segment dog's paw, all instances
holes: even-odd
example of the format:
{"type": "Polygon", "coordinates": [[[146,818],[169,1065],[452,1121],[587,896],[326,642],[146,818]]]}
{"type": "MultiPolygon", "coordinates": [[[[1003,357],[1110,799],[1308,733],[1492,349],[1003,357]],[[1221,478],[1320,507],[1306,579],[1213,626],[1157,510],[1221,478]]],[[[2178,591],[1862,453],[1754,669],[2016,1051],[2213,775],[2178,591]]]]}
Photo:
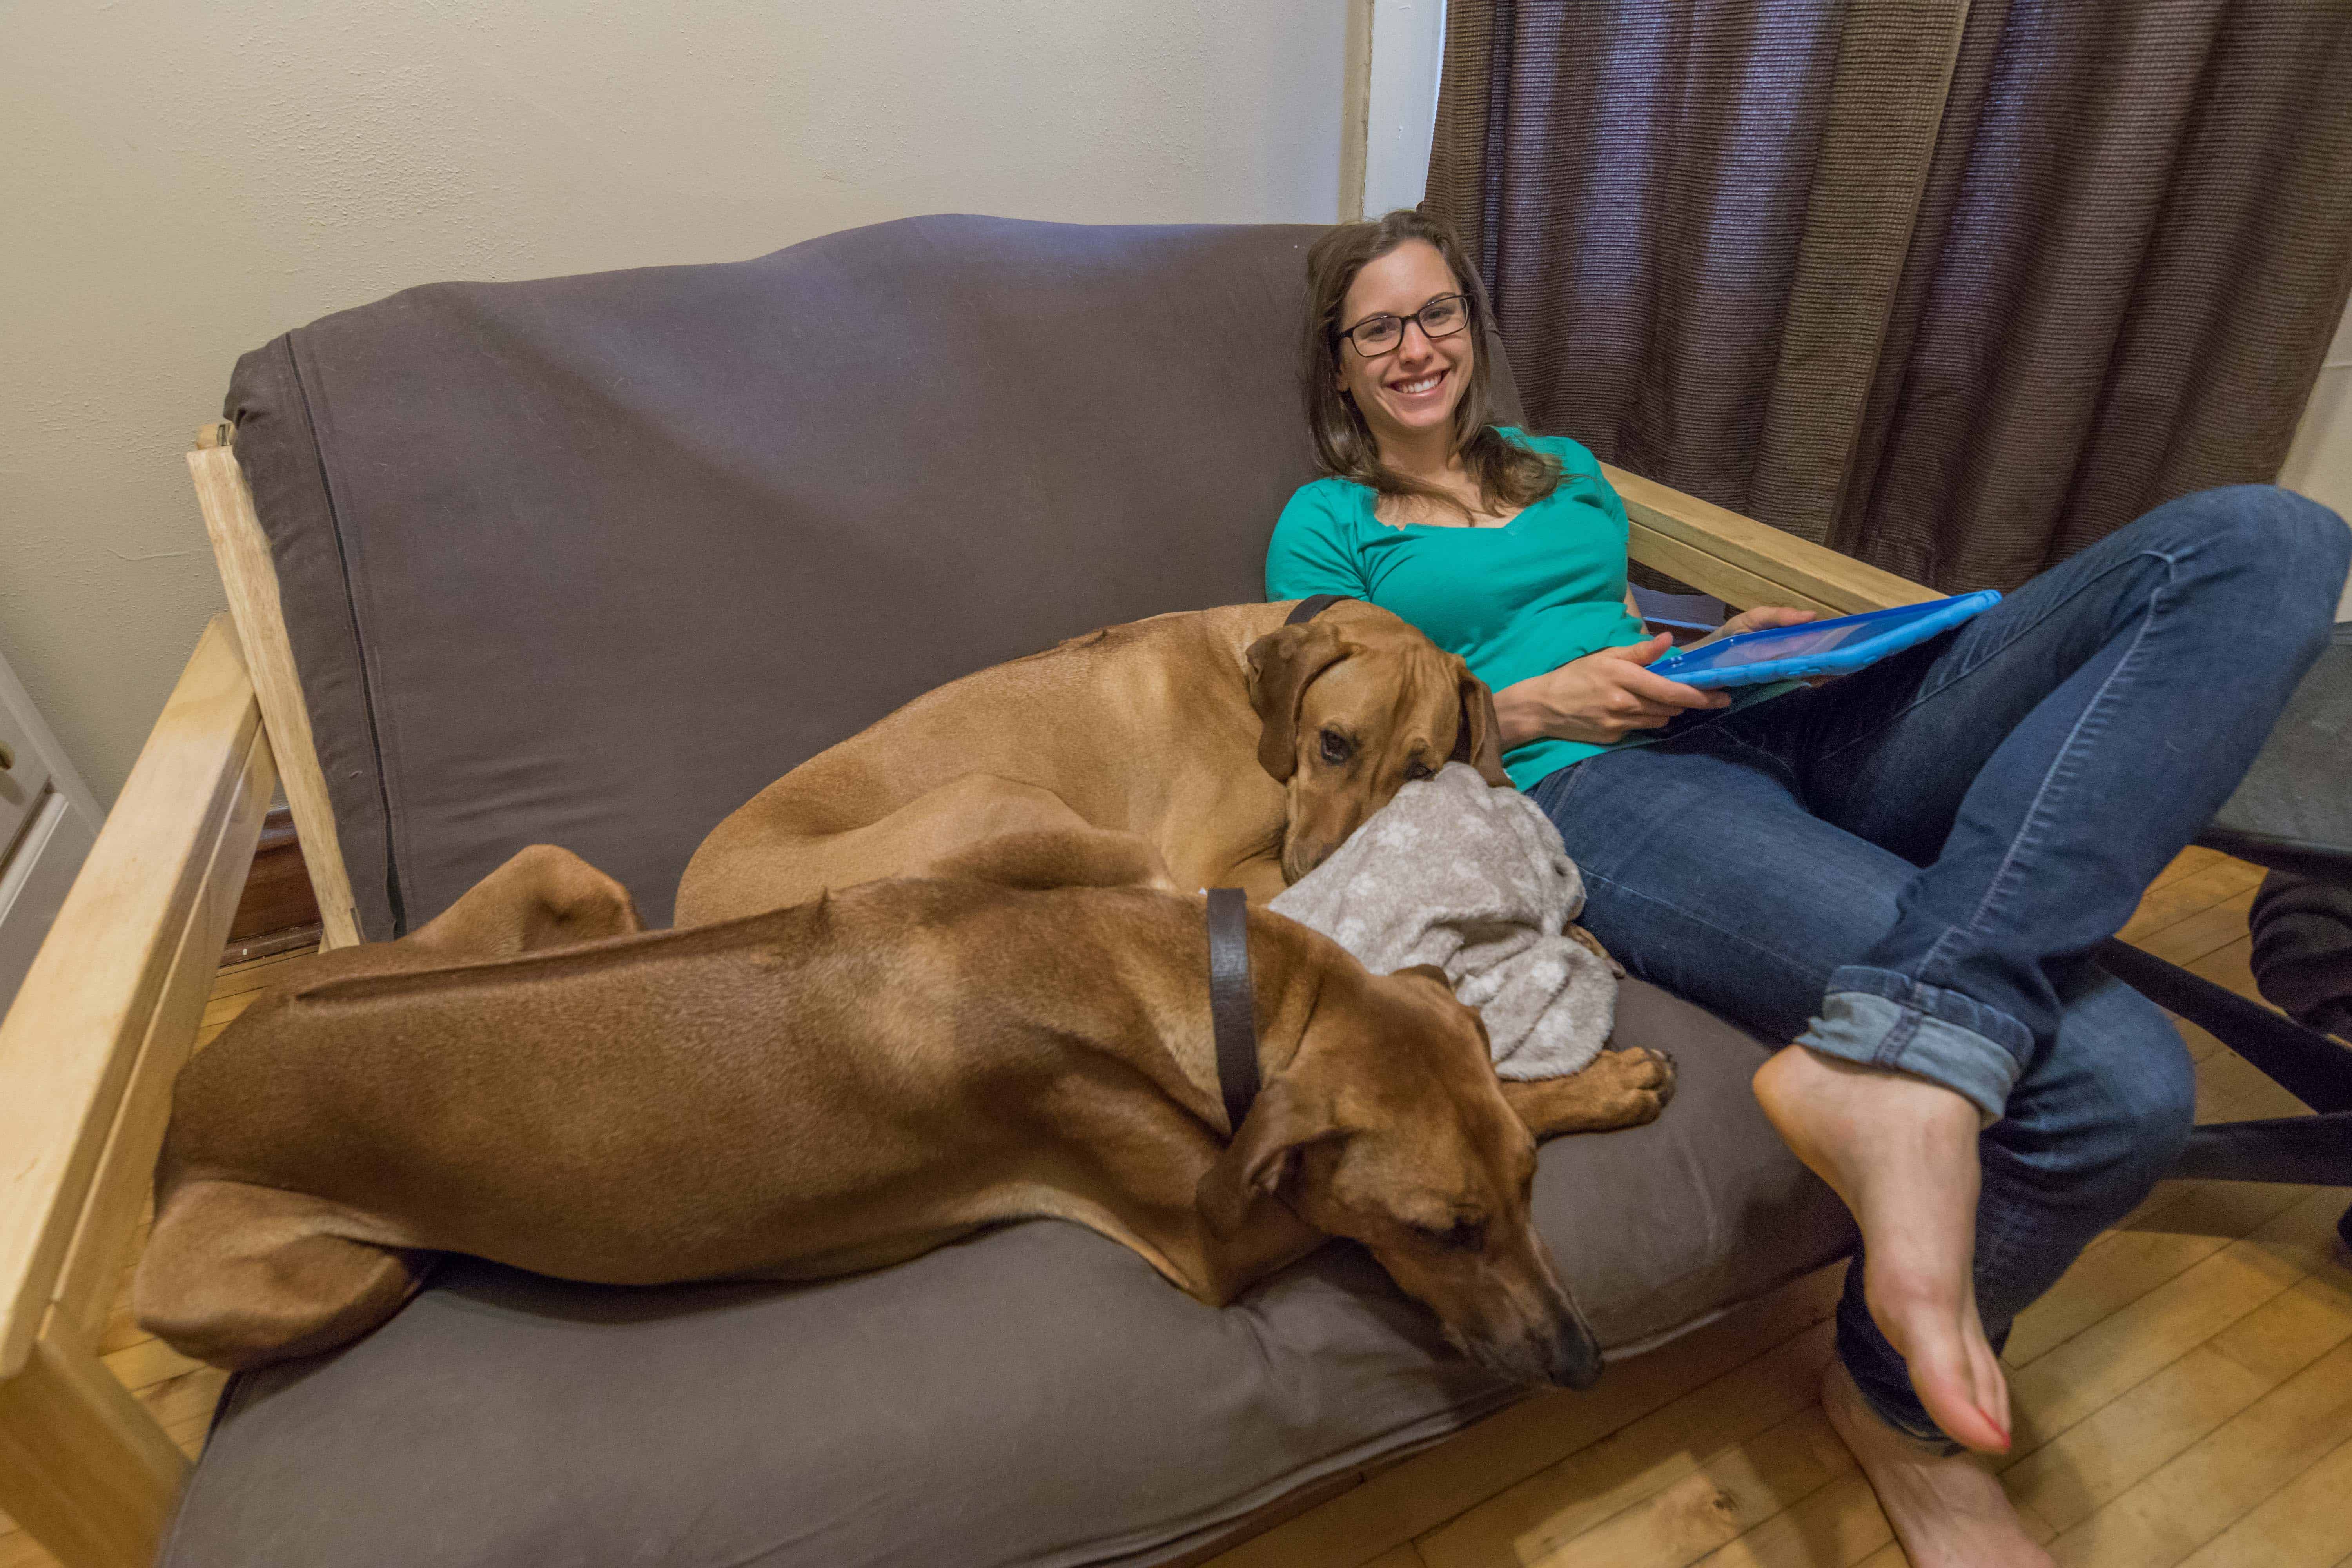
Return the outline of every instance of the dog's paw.
{"type": "Polygon", "coordinates": [[[1590,931],[1572,921],[1564,928],[1564,934],[1602,960],[1608,966],[1613,977],[1622,980],[1626,975],[1626,970],[1590,931]]]}
{"type": "Polygon", "coordinates": [[[1677,1078],[1673,1058],[1665,1053],[1641,1047],[1605,1051],[1585,1070],[1589,1074],[1603,1074],[1607,1091],[1626,1117],[1622,1125],[1641,1125],[1656,1119],[1673,1097],[1677,1078]]]}

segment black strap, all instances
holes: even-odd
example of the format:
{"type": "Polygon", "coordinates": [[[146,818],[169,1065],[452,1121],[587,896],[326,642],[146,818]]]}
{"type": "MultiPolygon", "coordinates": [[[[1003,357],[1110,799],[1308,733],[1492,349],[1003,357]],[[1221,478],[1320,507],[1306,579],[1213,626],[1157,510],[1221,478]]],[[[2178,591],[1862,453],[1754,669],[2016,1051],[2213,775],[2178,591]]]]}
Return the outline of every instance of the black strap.
{"type": "Polygon", "coordinates": [[[1300,601],[1285,621],[1286,626],[1299,625],[1311,620],[1336,603],[1349,600],[1350,596],[1324,594],[1310,596],[1300,601]]]}
{"type": "Polygon", "coordinates": [[[1245,896],[1240,889],[1225,888],[1206,890],[1212,1020],[1220,1087],[1231,1130],[1236,1134],[1261,1089],[1252,980],[1248,957],[1245,896]]]}

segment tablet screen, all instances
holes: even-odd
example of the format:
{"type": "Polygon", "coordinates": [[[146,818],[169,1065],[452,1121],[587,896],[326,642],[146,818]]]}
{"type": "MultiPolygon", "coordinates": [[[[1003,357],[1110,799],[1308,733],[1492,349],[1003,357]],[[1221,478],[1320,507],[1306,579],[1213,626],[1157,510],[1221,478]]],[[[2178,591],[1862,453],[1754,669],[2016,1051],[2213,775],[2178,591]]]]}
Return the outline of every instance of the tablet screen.
{"type": "Polygon", "coordinates": [[[1714,668],[1731,668],[1828,651],[1883,628],[1858,618],[1822,625],[1780,628],[1689,651],[1684,658],[1714,668]]]}
{"type": "Polygon", "coordinates": [[[1653,668],[1671,679],[1679,675],[1704,686],[1737,685],[1772,679],[1781,661],[1806,673],[1858,668],[1889,654],[1916,645],[1943,629],[1958,625],[2000,601],[1998,592],[1984,590],[1966,595],[1788,627],[1752,632],[1661,658],[1653,668]]]}

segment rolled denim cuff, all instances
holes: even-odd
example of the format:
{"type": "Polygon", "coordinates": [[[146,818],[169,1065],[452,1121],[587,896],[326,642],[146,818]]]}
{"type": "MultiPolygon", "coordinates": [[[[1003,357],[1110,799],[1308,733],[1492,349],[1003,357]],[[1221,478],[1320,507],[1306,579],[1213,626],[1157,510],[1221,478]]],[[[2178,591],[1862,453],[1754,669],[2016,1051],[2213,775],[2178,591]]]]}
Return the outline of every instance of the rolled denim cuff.
{"type": "Polygon", "coordinates": [[[2032,1037],[2015,1018],[1954,991],[1923,984],[1894,971],[1847,965],[1832,973],[1822,1011],[1796,1043],[1842,1059],[1908,1072],[1955,1090],[1972,1101],[1988,1127],[2003,1114],[2008,1093],[2022,1071],[2032,1047],[2032,1037]]]}

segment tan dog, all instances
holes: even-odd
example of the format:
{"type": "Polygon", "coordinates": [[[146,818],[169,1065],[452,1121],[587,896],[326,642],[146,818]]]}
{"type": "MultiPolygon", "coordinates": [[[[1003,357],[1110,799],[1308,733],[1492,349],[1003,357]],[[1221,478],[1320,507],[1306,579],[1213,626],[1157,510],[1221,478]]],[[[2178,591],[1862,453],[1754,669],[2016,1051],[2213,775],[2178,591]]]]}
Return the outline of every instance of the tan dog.
{"type": "Polygon", "coordinates": [[[1492,784],[1506,785],[1491,695],[1459,658],[1441,651],[1404,620],[1368,604],[1342,600],[1297,627],[1283,625],[1295,601],[1171,615],[1089,633],[1045,652],[989,668],[931,691],[789,773],[718,826],[693,856],[677,891],[677,923],[700,924],[773,909],[880,877],[933,875],[983,842],[999,874],[1035,885],[1138,883],[1182,892],[1234,885],[1262,903],[1315,867],[1404,784],[1456,759],[1474,763],[1492,784]],[[1013,862],[1022,844],[1031,858],[1025,871],[1013,862]]]}
{"type": "Polygon", "coordinates": [[[157,1177],[157,1219],[134,1286],[139,1319],[177,1350],[235,1368],[318,1352],[368,1331],[400,1308],[435,1251],[462,1251],[572,1279],[634,1284],[730,1278],[809,1278],[878,1267],[994,1223],[1040,1215],[1075,1220],[1129,1246],[1182,1289],[1215,1304],[1333,1235],[1356,1237],[1482,1363],[1515,1379],[1587,1384],[1599,1353],[1528,1217],[1535,1130],[1550,1132],[1649,1120],[1667,1089],[1656,1058],[1628,1051],[1559,1084],[1497,1084],[1479,1023],[1432,970],[1376,978],[1325,937],[1262,910],[1248,919],[1263,1092],[1230,1141],[1213,1064],[1202,900],[1140,889],[1023,890],[978,881],[890,880],[727,924],[642,935],[620,888],[562,850],[522,854],[410,940],[322,955],[303,978],[264,997],[182,1073],[157,1177]],[[625,934],[535,952],[532,943],[598,931],[625,934]]]}

